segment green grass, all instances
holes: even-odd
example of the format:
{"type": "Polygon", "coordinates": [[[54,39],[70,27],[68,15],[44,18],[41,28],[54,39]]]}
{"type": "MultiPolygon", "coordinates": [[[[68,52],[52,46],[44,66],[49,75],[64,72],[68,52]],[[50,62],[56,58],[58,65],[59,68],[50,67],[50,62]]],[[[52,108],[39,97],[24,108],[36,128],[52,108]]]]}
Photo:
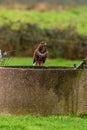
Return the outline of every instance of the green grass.
{"type": "MultiPolygon", "coordinates": [[[[8,58],[6,59],[1,61],[0,64],[0,65],[4,66],[2,65],[7,66],[32,66],[33,62],[33,59],[31,58],[24,58],[10,57],[12,58],[8,58]]],[[[67,60],[59,58],[57,59],[47,59],[44,65],[45,66],[66,66],[70,67],[68,66],[73,67],[73,64],[79,65],[78,64],[82,61],[78,60],[67,60]]]]}
{"type": "MultiPolygon", "coordinates": [[[[28,23],[28,22],[36,24],[40,27],[43,28],[55,28],[53,27],[63,28],[67,27],[69,25],[75,25],[77,27],[77,31],[80,33],[85,34],[87,33],[87,21],[86,23],[87,15],[87,5],[85,6],[79,6],[74,8],[74,7],[62,9],[53,10],[46,12],[40,12],[35,10],[34,12],[34,10],[30,11],[26,10],[0,10],[0,25],[9,23],[9,21],[16,21],[20,20],[23,23],[28,23]]],[[[19,24],[18,22],[15,26],[14,24],[14,28],[16,28],[20,25],[19,24]]]]}
{"type": "Polygon", "coordinates": [[[49,116],[45,117],[41,116],[29,116],[31,115],[23,116],[11,116],[1,115],[0,118],[0,130],[87,130],[87,118],[82,118],[74,116],[49,116]]]}

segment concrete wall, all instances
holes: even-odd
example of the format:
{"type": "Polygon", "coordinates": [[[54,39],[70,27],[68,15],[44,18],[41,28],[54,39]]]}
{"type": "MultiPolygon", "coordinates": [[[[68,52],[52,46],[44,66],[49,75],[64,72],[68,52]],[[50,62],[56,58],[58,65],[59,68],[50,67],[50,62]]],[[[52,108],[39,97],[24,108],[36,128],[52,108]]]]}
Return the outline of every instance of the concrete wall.
{"type": "Polygon", "coordinates": [[[50,68],[48,69],[44,68],[40,69],[28,68],[5,68],[1,67],[0,70],[0,113],[11,114],[33,114],[37,115],[62,114],[66,114],[75,113],[79,114],[83,113],[87,113],[87,70],[83,70],[63,69],[58,69],[50,68]]]}

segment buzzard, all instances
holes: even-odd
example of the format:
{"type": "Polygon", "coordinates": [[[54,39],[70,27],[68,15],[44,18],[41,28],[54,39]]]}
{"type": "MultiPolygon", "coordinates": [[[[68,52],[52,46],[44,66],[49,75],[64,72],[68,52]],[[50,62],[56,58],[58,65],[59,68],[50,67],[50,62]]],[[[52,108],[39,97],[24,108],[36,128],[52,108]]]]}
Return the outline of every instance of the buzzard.
{"type": "Polygon", "coordinates": [[[36,49],[35,50],[33,56],[33,65],[36,66],[43,66],[43,63],[45,63],[47,57],[47,53],[48,53],[46,49],[46,45],[48,45],[44,42],[40,42],[40,43],[36,49]]]}

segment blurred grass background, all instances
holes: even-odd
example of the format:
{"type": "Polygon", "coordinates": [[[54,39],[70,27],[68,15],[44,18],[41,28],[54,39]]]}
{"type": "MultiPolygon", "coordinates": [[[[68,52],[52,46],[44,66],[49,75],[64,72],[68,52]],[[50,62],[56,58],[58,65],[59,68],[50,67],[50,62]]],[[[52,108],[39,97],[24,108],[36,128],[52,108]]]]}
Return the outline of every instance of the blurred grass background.
{"type": "Polygon", "coordinates": [[[8,51],[17,50],[12,53],[11,52],[10,56],[32,57],[33,52],[36,47],[39,43],[41,41],[46,41],[48,44],[49,58],[62,58],[75,60],[82,59],[86,58],[87,54],[87,27],[86,23],[87,11],[87,6],[85,5],[83,6],[77,6],[76,8],[72,7],[68,7],[62,8],[64,7],[54,10],[43,11],[33,10],[21,10],[21,11],[17,9],[18,10],[5,10],[5,9],[0,11],[0,48],[4,51],[8,51]]]}
{"type": "MultiPolygon", "coordinates": [[[[10,21],[8,20],[14,21],[19,20],[24,23],[31,22],[29,23],[34,23],[43,28],[48,28],[57,27],[59,25],[60,29],[61,27],[65,27],[69,24],[70,25],[75,24],[77,26],[77,30],[79,33],[83,33],[87,32],[86,21],[85,19],[87,18],[87,1],[85,0],[0,0],[0,16],[1,18],[5,18],[5,20],[10,21]]],[[[3,23],[0,19],[0,24],[4,24],[3,23]]]]}
{"type": "Polygon", "coordinates": [[[17,9],[15,10],[8,9],[0,10],[0,25],[3,25],[10,24],[10,22],[16,22],[18,23],[13,24],[12,28],[17,29],[18,29],[18,26],[20,26],[20,22],[23,23],[29,23],[36,24],[38,27],[43,28],[52,28],[50,29],[54,28],[58,28],[63,29],[69,26],[69,25],[73,27],[74,25],[76,28],[76,30],[78,33],[86,35],[87,31],[87,26],[86,22],[87,14],[87,6],[85,5],[83,6],[77,6],[76,8],[72,7],[65,7],[65,8],[63,7],[52,10],[45,11],[31,10],[21,10],[21,11],[17,9]],[[19,23],[17,22],[19,21],[19,23]]]}

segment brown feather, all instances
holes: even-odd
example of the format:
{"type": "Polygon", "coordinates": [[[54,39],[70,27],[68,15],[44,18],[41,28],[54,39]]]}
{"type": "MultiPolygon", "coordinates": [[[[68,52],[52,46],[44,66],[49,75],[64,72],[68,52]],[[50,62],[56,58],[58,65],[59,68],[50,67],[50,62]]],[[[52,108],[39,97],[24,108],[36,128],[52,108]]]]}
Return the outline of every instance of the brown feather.
{"type": "Polygon", "coordinates": [[[41,42],[35,50],[33,56],[33,65],[39,66],[37,65],[42,66],[45,61],[46,61],[47,55],[46,44],[43,42],[41,42]]]}

